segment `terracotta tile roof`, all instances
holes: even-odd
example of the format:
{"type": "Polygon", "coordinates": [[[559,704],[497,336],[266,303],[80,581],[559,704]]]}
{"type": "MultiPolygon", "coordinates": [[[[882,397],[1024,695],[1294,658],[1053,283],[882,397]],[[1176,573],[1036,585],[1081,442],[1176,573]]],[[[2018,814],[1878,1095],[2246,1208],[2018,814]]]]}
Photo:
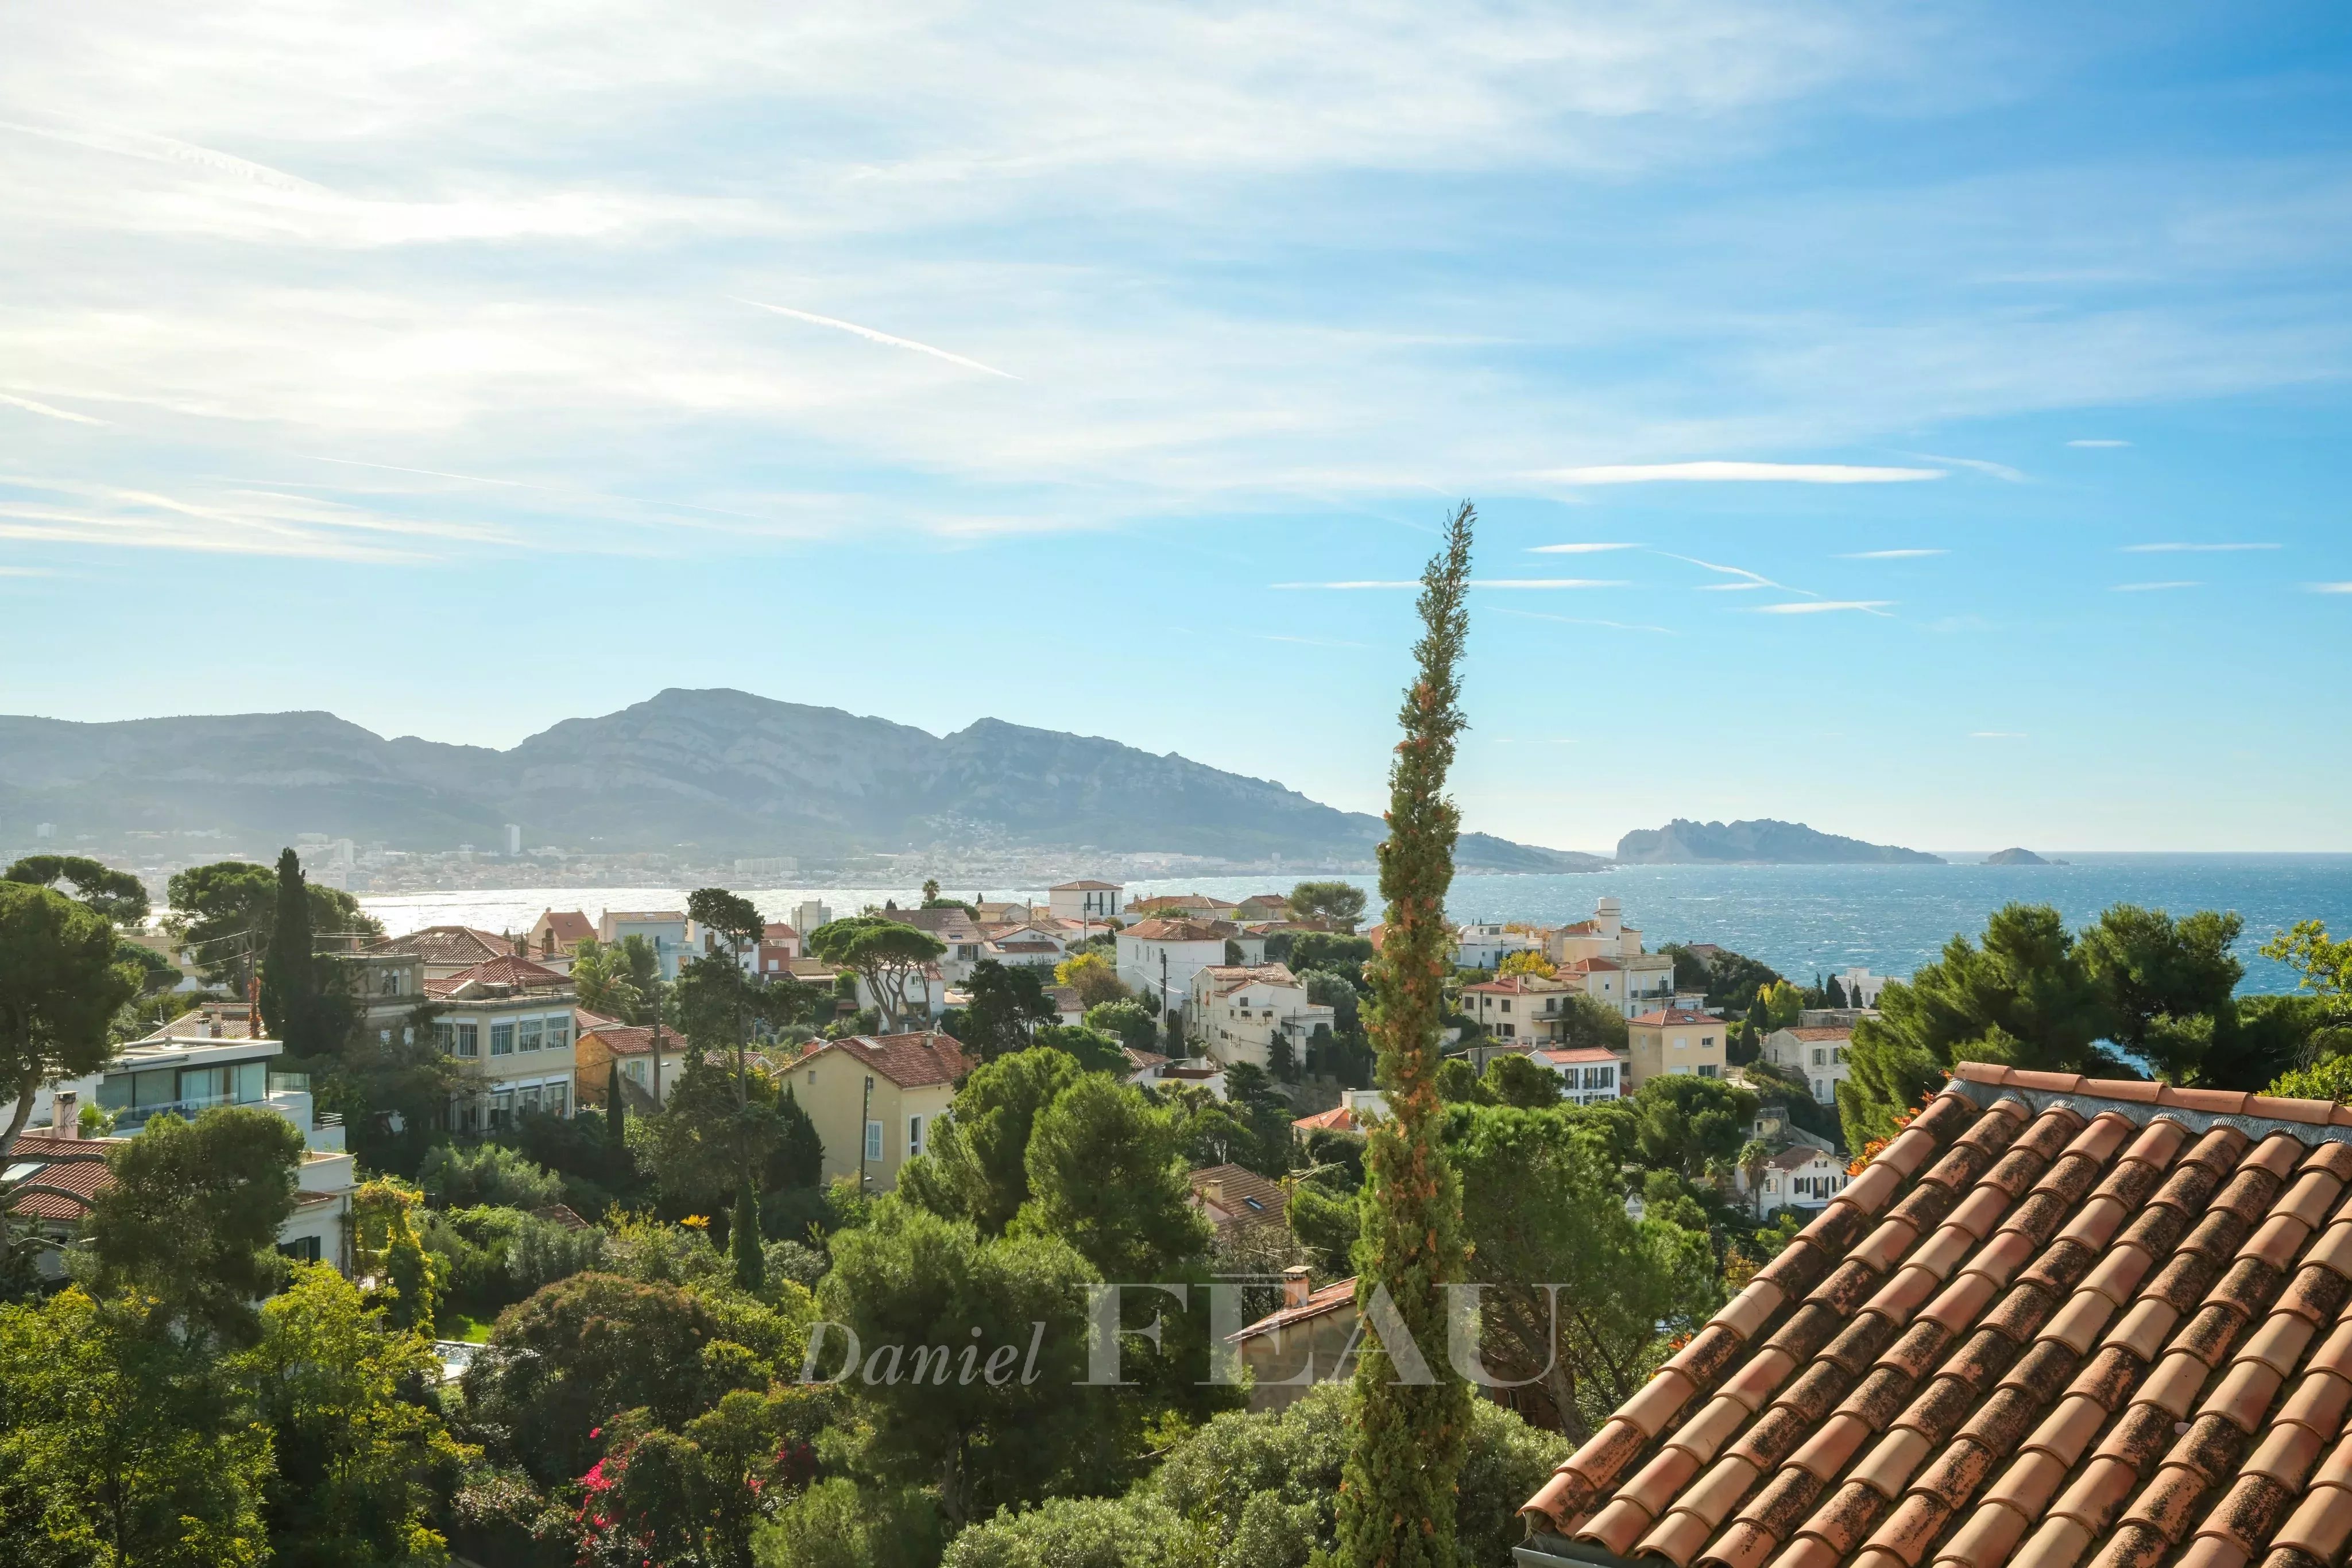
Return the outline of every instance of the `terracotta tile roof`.
{"type": "Polygon", "coordinates": [[[797,939],[800,934],[787,922],[767,922],[762,926],[762,941],[776,942],[797,939]]]}
{"type": "Polygon", "coordinates": [[[88,1199],[112,1184],[111,1171],[104,1158],[108,1145],[95,1141],[61,1139],[43,1134],[21,1134],[5,1159],[5,1165],[38,1164],[42,1166],[23,1180],[79,1195],[79,1201],[40,1192],[21,1194],[8,1211],[25,1218],[77,1224],[88,1212],[88,1199]]]}
{"type": "Polygon", "coordinates": [[[1794,1170],[1819,1160],[1833,1164],[1843,1168],[1847,1162],[1821,1149],[1807,1145],[1793,1145],[1769,1155],[1766,1163],[1779,1169],[1794,1170]]]}
{"type": "Polygon", "coordinates": [[[1349,1106],[1343,1104],[1330,1110],[1295,1119],[1292,1124],[1294,1129],[1302,1132],[1326,1131],[1352,1132],[1358,1129],[1354,1114],[1349,1106]]]}
{"type": "Polygon", "coordinates": [[[1561,1065],[1612,1062],[1624,1062],[1627,1058],[1602,1046],[1551,1049],[1536,1048],[1530,1054],[1561,1065]]]}
{"type": "Polygon", "coordinates": [[[1533,1548],[1737,1568],[2333,1568],[2352,1539],[2352,1107],[1969,1063],[1803,1232],[1573,1455],[1522,1511],[1538,1532],[1533,1548]]]}
{"type": "Polygon", "coordinates": [[[1630,1021],[1652,1027],[1720,1024],[1725,1020],[1704,1013],[1671,1008],[1642,1014],[1630,1021]]]}
{"type": "Polygon", "coordinates": [[[1465,992],[1517,995],[1533,993],[1557,993],[1570,988],[1555,978],[1537,975],[1514,974],[1500,977],[1493,980],[1475,983],[1463,988],[1465,992]]]}
{"type": "Polygon", "coordinates": [[[1121,1046],[1122,1051],[1132,1071],[1145,1071],[1166,1064],[1173,1059],[1164,1054],[1131,1047],[1121,1046]]]}
{"type": "Polygon", "coordinates": [[[532,934],[534,937],[551,934],[559,949],[569,952],[578,942],[595,936],[596,927],[581,910],[559,912],[548,908],[538,921],[532,934]]]}
{"type": "Polygon", "coordinates": [[[1623,966],[1612,958],[1595,956],[1577,960],[1558,967],[1563,971],[1585,973],[1619,971],[1623,966]]]}
{"type": "Polygon", "coordinates": [[[1818,1041],[1850,1039],[1853,1033],[1851,1027],[1790,1027],[1774,1032],[1785,1032],[1801,1040],[1818,1041]]]}
{"type": "Polygon", "coordinates": [[[637,912],[606,911],[603,917],[604,921],[617,924],[685,924],[688,918],[683,911],[641,911],[637,912]]]}
{"type": "Polygon", "coordinates": [[[960,1082],[976,1065],[963,1055],[960,1042],[943,1033],[919,1032],[878,1036],[850,1036],[826,1042],[802,1059],[803,1062],[827,1051],[840,1051],[869,1065],[902,1089],[960,1082]]]}
{"type": "Polygon", "coordinates": [[[1220,1233],[1231,1233],[1254,1227],[1286,1224],[1286,1197],[1280,1186],[1259,1174],[1236,1165],[1227,1164],[1193,1170],[1189,1176],[1194,1202],[1205,1212],[1220,1233]]]}
{"type": "Polygon", "coordinates": [[[551,987],[569,987],[572,983],[567,976],[526,959],[507,956],[482,962],[446,977],[446,985],[454,988],[470,981],[527,988],[542,988],[551,987]]]}
{"type": "MultiPolygon", "coordinates": [[[[608,1023],[588,1031],[581,1037],[582,1042],[592,1037],[602,1043],[613,1056],[652,1055],[655,1031],[651,1026],[629,1026],[608,1023]]],[[[688,1049],[685,1039],[673,1029],[664,1027],[661,1036],[662,1053],[666,1056],[683,1056],[688,1049]]]]}
{"type": "Polygon", "coordinates": [[[1350,1277],[1312,1291],[1298,1306],[1283,1308],[1228,1336],[1228,1343],[1238,1343],[1278,1331],[1290,1325],[1318,1318],[1353,1305],[1357,1279],[1350,1277]]]}
{"type": "Polygon", "coordinates": [[[621,1021],[617,1019],[598,1014],[576,1005],[572,1008],[575,1033],[581,1034],[615,1025],[621,1021]]]}
{"type": "Polygon", "coordinates": [[[1054,885],[1048,892],[1080,891],[1119,891],[1123,884],[1093,880],[1080,880],[1054,885]]]}
{"type": "Polygon", "coordinates": [[[414,956],[436,966],[477,964],[499,956],[512,956],[513,944],[499,935],[460,925],[430,926],[373,945],[366,952],[414,956]]]}
{"type": "Polygon", "coordinates": [[[1179,918],[1150,918],[1127,927],[1121,935],[1138,939],[1179,942],[1223,941],[1239,931],[1225,923],[1179,918]]]}

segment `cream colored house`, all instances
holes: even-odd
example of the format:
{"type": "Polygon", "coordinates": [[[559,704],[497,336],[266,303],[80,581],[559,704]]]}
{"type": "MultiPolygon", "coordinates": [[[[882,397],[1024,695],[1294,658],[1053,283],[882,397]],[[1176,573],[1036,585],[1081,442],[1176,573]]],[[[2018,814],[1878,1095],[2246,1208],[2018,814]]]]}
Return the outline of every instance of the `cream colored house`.
{"type": "Polygon", "coordinates": [[[953,1038],[935,1031],[880,1036],[851,1036],[823,1042],[791,1064],[785,1078],[798,1103],[811,1118],[823,1146],[822,1176],[827,1182],[844,1176],[862,1177],[866,1192],[891,1190],[906,1160],[925,1151],[937,1121],[948,1112],[957,1086],[974,1066],[953,1038]]]}
{"type": "Polygon", "coordinates": [[[1627,1092],[1637,1092],[1642,1084],[1657,1076],[1687,1075],[1717,1080],[1725,1075],[1727,1027],[1724,1020],[1703,1013],[1679,1009],[1667,1009],[1643,1014],[1628,1021],[1630,1056],[1627,1092]]]}
{"type": "Polygon", "coordinates": [[[1643,952],[1641,930],[1623,925],[1621,902],[1612,895],[1598,899],[1594,917],[1555,929],[1544,945],[1560,979],[1581,989],[1630,1019],[1642,1013],[1675,1006],[1672,957],[1643,952]]]}
{"type": "Polygon", "coordinates": [[[1767,1034],[1759,1050],[1763,1061],[1803,1074],[1816,1102],[1827,1105],[1836,1104],[1836,1085],[1850,1078],[1849,1054],[1853,1035],[1851,1025],[1830,1027],[1789,1027],[1767,1034]]]}
{"type": "Polygon", "coordinates": [[[1580,988],[1570,982],[1532,975],[1511,975],[1462,988],[1461,1009],[1483,1027],[1491,1039],[1512,1042],[1558,1041],[1568,1005],[1567,998],[1580,988]]]}
{"type": "Polygon", "coordinates": [[[509,956],[476,966],[443,980],[427,980],[425,988],[437,1011],[433,1024],[436,1047],[463,1068],[469,1083],[451,1097],[450,1129],[462,1133],[491,1131],[511,1126],[515,1118],[530,1111],[567,1118],[572,1113],[575,1072],[573,987],[569,977],[523,959],[509,956]]]}
{"type": "Polygon", "coordinates": [[[1123,885],[1097,880],[1079,880],[1055,885],[1048,890],[1050,913],[1054,915],[1097,925],[1124,913],[1123,885]]]}
{"type": "Polygon", "coordinates": [[[1286,964],[1276,963],[1249,966],[1212,965],[1200,968],[1192,977],[1185,1019],[1189,1037],[1221,1064],[1245,1062],[1263,1068],[1270,1067],[1276,1040],[1287,1039],[1295,1063],[1303,1061],[1307,1045],[1319,1029],[1328,1030],[1334,1025],[1334,1008],[1310,1002],[1305,988],[1286,964]]]}

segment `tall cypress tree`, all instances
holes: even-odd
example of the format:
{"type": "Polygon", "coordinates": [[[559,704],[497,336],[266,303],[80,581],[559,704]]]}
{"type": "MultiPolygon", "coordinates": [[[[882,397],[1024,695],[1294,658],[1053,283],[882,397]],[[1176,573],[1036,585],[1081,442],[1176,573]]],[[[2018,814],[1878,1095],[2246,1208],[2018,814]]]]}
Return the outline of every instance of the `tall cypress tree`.
{"type": "Polygon", "coordinates": [[[626,1113],[619,1063],[615,1059],[609,1065],[605,1117],[608,1140],[614,1149],[625,1149],[625,1124],[626,1113]]]}
{"type": "Polygon", "coordinates": [[[315,973],[307,886],[296,851],[285,847],[277,864],[277,883],[273,924],[265,955],[257,998],[264,1022],[273,1036],[284,1042],[288,1056],[309,1055],[316,1047],[311,1027],[319,988],[315,973]]]}
{"type": "Polygon", "coordinates": [[[1378,852],[1386,925],[1381,952],[1367,967],[1376,998],[1370,1026],[1391,1114],[1375,1123],[1367,1141],[1356,1301],[1370,1328],[1376,1289],[1384,1291],[1435,1383],[1399,1384],[1397,1355],[1370,1331],[1357,1365],[1358,1420],[1337,1505],[1341,1554],[1356,1568],[1454,1568],[1456,1482],[1465,1450],[1469,1413],[1467,1385],[1449,1374],[1442,1284],[1461,1280],[1466,1268],[1458,1183],[1439,1141],[1445,1113],[1437,1092],[1443,998],[1451,935],[1444,912],[1459,828],[1459,810],[1444,791],[1465,718],[1458,706],[1475,510],[1465,500],[1449,521],[1444,547],[1425,569],[1417,608],[1424,629],[1414,651],[1418,673],[1402,705],[1402,735],[1391,769],[1388,837],[1378,852]]]}
{"type": "Polygon", "coordinates": [[[760,1226],[756,1186],[748,1177],[740,1185],[738,1199],[730,1223],[730,1245],[737,1286],[747,1291],[757,1292],[764,1284],[764,1260],[760,1226]]]}

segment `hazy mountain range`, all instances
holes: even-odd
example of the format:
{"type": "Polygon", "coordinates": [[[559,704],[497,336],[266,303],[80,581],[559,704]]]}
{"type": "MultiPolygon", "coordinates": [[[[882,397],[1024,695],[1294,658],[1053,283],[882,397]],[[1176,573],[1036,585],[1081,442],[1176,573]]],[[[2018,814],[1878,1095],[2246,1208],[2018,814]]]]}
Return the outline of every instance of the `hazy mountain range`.
{"type": "MultiPolygon", "coordinates": [[[[59,822],[64,838],[221,828],[278,842],[306,831],[420,850],[503,843],[502,824],[520,824],[527,842],[615,852],[693,847],[706,856],[792,855],[812,860],[929,847],[1170,852],[1233,860],[1343,867],[1369,863],[1385,829],[1377,816],[1337,810],[1279,785],[1113,742],[984,719],[945,737],[886,720],[723,690],[670,690],[613,715],[565,720],[505,751],[405,737],[388,739],[323,712],[159,718],[98,724],[0,716],[0,822],[19,838],[38,820],[59,822]]],[[[1604,860],[1467,833],[1458,857],[1465,870],[1549,872],[1596,870],[1604,860]]]]}

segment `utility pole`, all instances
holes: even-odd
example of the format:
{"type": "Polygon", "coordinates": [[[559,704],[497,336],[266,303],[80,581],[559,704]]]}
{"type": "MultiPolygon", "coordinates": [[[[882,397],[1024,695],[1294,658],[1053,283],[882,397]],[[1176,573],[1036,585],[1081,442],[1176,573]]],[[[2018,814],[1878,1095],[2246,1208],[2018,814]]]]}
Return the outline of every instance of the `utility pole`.
{"type": "Polygon", "coordinates": [[[870,1113],[874,1079],[870,1072],[865,1077],[861,1115],[861,1124],[858,1132],[860,1153],[858,1191],[862,1197],[866,1190],[867,1177],[867,1151],[870,1145],[869,1134],[871,1124],[870,1113]]]}

